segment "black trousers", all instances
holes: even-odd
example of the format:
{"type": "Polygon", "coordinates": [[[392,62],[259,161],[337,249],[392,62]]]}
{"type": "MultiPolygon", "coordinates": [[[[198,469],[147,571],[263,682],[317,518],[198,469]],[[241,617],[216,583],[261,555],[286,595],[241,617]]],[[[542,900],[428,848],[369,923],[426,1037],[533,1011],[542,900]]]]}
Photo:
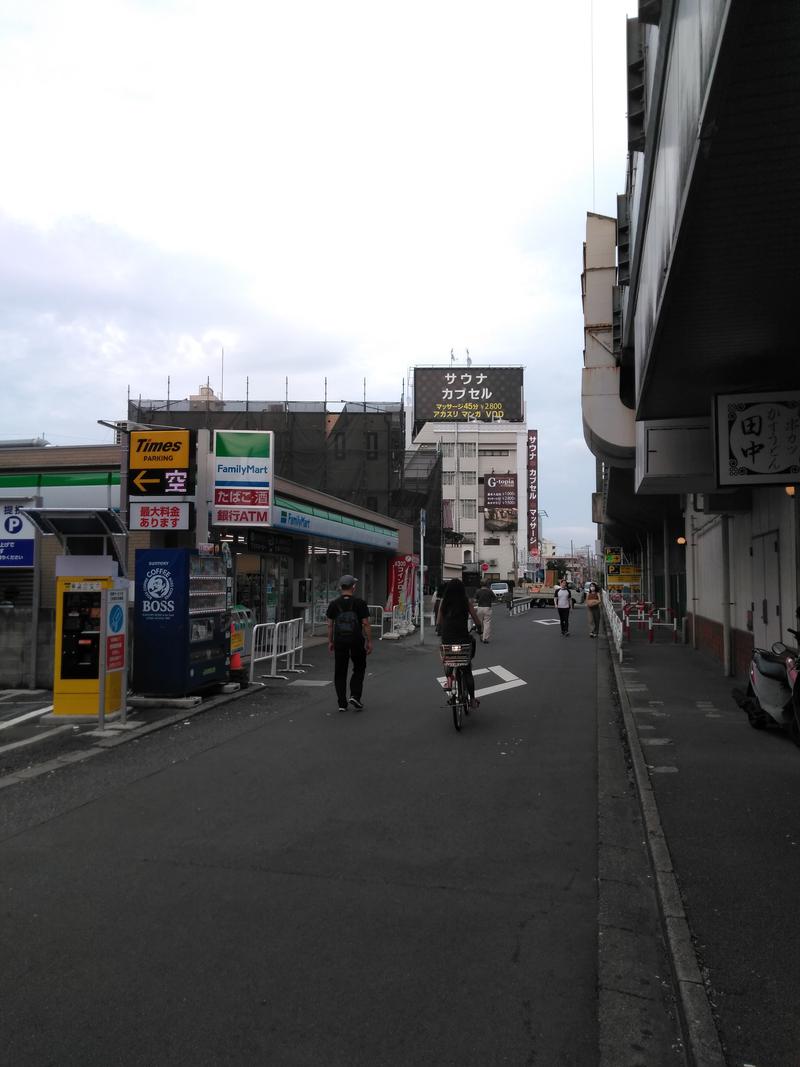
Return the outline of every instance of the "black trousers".
{"type": "Polygon", "coordinates": [[[334,674],[334,682],[340,706],[345,706],[347,702],[347,683],[348,671],[351,660],[353,666],[352,675],[350,679],[350,695],[359,700],[361,699],[366,666],[366,650],[363,642],[359,641],[349,644],[334,644],[335,669],[334,674]]]}
{"type": "Polygon", "coordinates": [[[569,630],[569,620],[570,608],[557,608],[560,620],[561,630],[562,633],[567,633],[569,630]]]}

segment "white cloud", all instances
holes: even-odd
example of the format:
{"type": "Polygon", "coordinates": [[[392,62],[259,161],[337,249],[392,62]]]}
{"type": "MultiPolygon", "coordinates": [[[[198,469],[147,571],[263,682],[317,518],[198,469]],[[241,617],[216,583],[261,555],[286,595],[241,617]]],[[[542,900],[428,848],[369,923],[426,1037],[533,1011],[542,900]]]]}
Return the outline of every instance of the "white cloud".
{"type": "MultiPolygon", "coordinates": [[[[557,454],[564,424],[579,431],[582,334],[579,281],[585,211],[613,213],[625,162],[624,19],[635,0],[594,0],[594,98],[592,102],[589,0],[568,9],[539,0],[501,0],[490,7],[475,0],[413,0],[399,8],[366,0],[303,3],[128,0],[41,1],[0,12],[0,95],[15,102],[0,113],[0,135],[13,164],[0,170],[0,227],[3,240],[1,355],[12,376],[3,401],[1,436],[28,437],[47,429],[55,442],[96,438],[95,419],[121,415],[127,393],[155,396],[186,395],[207,379],[218,386],[225,348],[225,393],[281,398],[287,375],[292,399],[320,399],[327,377],[329,397],[360,397],[364,377],[372,399],[397,399],[409,366],[469,350],[474,361],[525,363],[529,419],[557,454]]],[[[595,466],[587,450],[569,450],[570,473],[542,483],[554,500],[542,506],[592,534],[588,508],[595,466]]]]}

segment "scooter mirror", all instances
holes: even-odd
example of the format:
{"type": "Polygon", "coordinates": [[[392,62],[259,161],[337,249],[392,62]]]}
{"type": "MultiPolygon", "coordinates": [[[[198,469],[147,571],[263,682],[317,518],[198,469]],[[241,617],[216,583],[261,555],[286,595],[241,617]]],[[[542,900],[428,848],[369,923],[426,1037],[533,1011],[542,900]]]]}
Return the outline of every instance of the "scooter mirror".
{"type": "Polygon", "coordinates": [[[772,653],[776,655],[781,655],[785,654],[788,650],[787,646],[782,642],[779,641],[772,644],[772,653]]]}

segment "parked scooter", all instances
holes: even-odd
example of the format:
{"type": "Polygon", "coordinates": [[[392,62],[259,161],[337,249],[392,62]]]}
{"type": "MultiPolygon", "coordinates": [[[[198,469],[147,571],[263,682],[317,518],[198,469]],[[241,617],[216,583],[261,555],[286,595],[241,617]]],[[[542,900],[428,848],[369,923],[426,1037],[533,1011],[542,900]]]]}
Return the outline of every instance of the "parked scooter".
{"type": "MultiPolygon", "coordinates": [[[[797,648],[788,647],[782,642],[774,642],[771,651],[754,648],[749,669],[749,680],[747,690],[733,689],[733,695],[738,705],[746,711],[751,726],[756,729],[762,729],[773,722],[787,729],[796,745],[800,746],[800,654],[797,648]]],[[[788,631],[800,644],[800,632],[789,627],[788,631]]]]}

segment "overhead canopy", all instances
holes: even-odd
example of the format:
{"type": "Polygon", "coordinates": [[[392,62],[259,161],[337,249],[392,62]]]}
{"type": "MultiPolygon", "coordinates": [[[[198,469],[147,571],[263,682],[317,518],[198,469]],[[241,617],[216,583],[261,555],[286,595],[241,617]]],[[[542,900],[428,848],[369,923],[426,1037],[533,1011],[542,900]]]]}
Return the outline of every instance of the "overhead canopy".
{"type": "Polygon", "coordinates": [[[120,551],[115,541],[115,537],[127,537],[128,531],[117,512],[111,509],[23,507],[19,511],[26,516],[41,533],[47,536],[56,536],[66,551],[67,547],[67,539],[85,539],[108,538],[112,554],[119,565],[121,574],[126,574],[126,552],[120,551]]]}

